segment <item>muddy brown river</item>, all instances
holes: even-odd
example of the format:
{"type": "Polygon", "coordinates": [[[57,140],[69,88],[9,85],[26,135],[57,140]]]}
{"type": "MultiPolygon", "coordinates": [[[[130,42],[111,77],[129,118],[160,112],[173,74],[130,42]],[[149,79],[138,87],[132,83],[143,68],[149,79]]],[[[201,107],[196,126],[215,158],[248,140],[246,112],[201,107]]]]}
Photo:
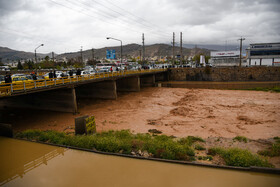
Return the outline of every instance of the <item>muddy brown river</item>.
{"type": "Polygon", "coordinates": [[[117,100],[78,100],[79,114],[75,115],[68,113],[33,110],[14,110],[0,111],[0,118],[2,118],[2,122],[12,124],[15,130],[19,131],[27,129],[37,129],[46,130],[50,129],[68,132],[74,132],[74,118],[83,115],[95,116],[98,131],[129,129],[134,133],[147,133],[149,129],[156,129],[167,135],[171,135],[179,137],[192,136],[199,136],[203,138],[214,137],[221,137],[232,138],[236,136],[244,136],[251,139],[265,139],[280,136],[280,113],[278,112],[280,108],[280,93],[275,93],[256,91],[228,90],[193,89],[177,88],[144,88],[139,92],[123,93],[119,93],[117,100]]]}
{"type": "Polygon", "coordinates": [[[109,186],[150,186],[157,187],[169,186],[183,187],[187,186],[230,187],[248,187],[252,186],[256,187],[271,186],[269,187],[279,186],[280,182],[280,175],[228,170],[177,164],[165,163],[156,161],[140,160],[136,159],[105,155],[82,151],[63,148],[36,143],[13,139],[0,137],[0,148],[1,152],[0,159],[0,186],[58,186],[100,186],[104,187],[109,186]]]}

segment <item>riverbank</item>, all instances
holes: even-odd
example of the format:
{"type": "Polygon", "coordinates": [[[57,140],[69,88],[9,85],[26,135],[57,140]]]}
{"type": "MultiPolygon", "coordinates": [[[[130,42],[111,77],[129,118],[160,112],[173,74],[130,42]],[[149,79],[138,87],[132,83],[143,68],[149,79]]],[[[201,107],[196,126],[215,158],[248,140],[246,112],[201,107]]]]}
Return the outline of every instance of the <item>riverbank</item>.
{"type": "MultiPolygon", "coordinates": [[[[177,138],[172,136],[149,134],[133,134],[128,130],[102,132],[92,135],[75,135],[71,133],[66,133],[54,131],[27,130],[16,134],[16,138],[24,139],[48,143],[58,145],[97,151],[119,154],[129,155],[147,158],[154,158],[193,162],[195,161],[199,163],[207,164],[224,165],[238,167],[264,167],[273,168],[279,166],[269,162],[269,157],[280,157],[280,138],[276,137],[271,141],[265,142],[268,144],[266,148],[255,153],[253,153],[248,149],[242,149],[237,146],[229,147],[219,147],[218,143],[214,143],[208,140],[206,141],[199,137],[190,136],[182,138],[177,138]]],[[[251,141],[244,137],[239,136],[227,142],[232,145],[236,141],[250,144],[251,141]]],[[[215,142],[222,142],[226,139],[216,139],[215,142]]],[[[259,143],[263,145],[263,141],[259,143]]]]}

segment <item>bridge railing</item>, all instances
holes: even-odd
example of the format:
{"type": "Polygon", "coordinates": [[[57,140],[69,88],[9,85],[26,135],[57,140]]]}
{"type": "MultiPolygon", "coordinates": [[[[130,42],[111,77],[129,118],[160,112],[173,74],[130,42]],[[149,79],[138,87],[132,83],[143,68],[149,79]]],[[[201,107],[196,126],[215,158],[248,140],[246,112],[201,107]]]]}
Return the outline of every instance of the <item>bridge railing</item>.
{"type": "Polygon", "coordinates": [[[13,93],[25,91],[47,87],[51,87],[59,85],[76,83],[79,82],[97,79],[110,77],[114,77],[141,73],[154,72],[163,71],[167,69],[158,69],[144,70],[140,70],[119,71],[115,72],[106,72],[102,73],[90,74],[78,76],[71,76],[58,78],[44,79],[31,81],[22,82],[4,83],[0,84],[0,97],[12,95],[13,93]]]}

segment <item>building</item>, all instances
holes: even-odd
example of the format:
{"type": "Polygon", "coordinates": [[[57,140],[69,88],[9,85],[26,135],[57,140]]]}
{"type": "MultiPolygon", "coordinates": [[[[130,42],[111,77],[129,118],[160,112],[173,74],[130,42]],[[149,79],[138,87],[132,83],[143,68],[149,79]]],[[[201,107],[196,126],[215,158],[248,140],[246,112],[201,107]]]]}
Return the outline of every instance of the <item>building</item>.
{"type": "Polygon", "coordinates": [[[270,66],[280,66],[280,43],[259,43],[255,44],[250,44],[250,46],[247,50],[247,57],[248,65],[251,66],[263,66],[261,65],[270,66]]]}
{"type": "MultiPolygon", "coordinates": [[[[209,63],[213,65],[214,66],[219,66],[223,67],[232,66],[239,66],[240,60],[240,51],[211,51],[210,56],[209,63]]],[[[242,58],[242,66],[245,66],[246,64],[246,60],[245,62],[242,58]]]]}

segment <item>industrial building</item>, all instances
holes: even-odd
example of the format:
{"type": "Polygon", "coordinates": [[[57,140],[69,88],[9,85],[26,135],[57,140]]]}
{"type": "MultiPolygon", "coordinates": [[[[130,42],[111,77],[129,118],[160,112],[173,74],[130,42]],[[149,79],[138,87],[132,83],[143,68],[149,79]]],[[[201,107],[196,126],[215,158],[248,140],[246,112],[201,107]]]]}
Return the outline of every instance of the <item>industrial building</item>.
{"type": "Polygon", "coordinates": [[[247,57],[248,65],[251,66],[280,66],[280,43],[257,43],[255,44],[250,44],[250,46],[247,50],[247,57]]]}

